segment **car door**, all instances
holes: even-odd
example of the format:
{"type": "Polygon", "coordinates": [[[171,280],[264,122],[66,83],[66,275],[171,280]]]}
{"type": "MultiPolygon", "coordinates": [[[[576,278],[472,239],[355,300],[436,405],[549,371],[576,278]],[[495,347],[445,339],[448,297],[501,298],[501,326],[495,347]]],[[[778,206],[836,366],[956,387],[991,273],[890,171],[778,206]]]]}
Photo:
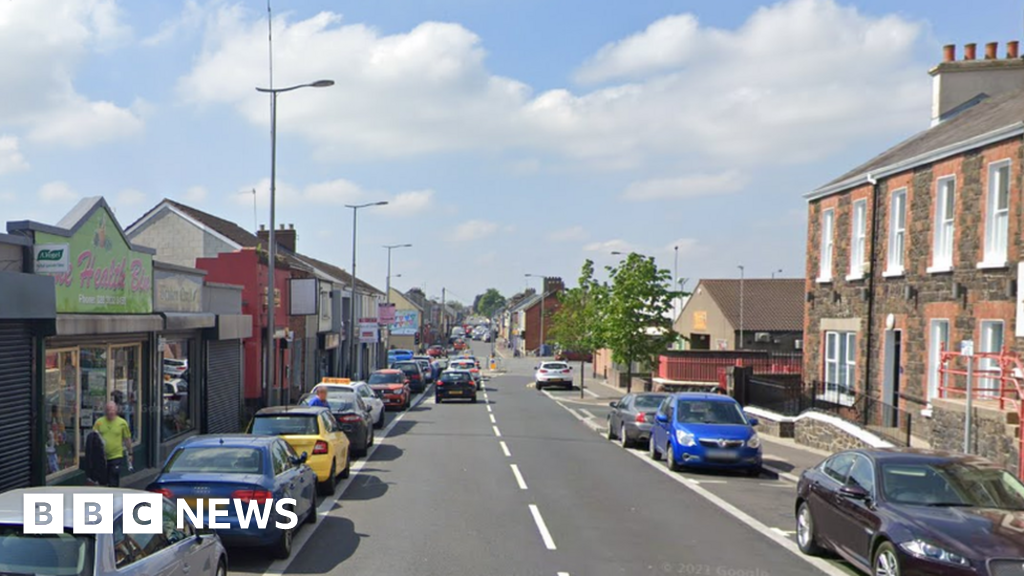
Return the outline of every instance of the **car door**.
{"type": "Polygon", "coordinates": [[[186,576],[178,559],[170,549],[170,545],[164,533],[154,534],[127,534],[123,532],[122,518],[118,517],[114,522],[113,536],[108,542],[112,542],[115,565],[120,576],[186,576]]]}
{"type": "Polygon", "coordinates": [[[378,420],[383,409],[383,403],[373,392],[369,387],[365,385],[358,386],[359,394],[363,399],[371,408],[372,418],[375,423],[378,420]]]}
{"type": "Polygon", "coordinates": [[[299,513],[307,507],[303,497],[298,470],[290,463],[290,453],[294,453],[282,440],[276,440],[271,444],[270,449],[274,475],[275,493],[281,494],[280,498],[292,498],[296,500],[295,513],[299,513]]]}
{"type": "Polygon", "coordinates": [[[816,528],[817,536],[839,548],[837,540],[840,525],[839,518],[839,512],[836,506],[839,488],[845,483],[854,462],[854,453],[848,452],[841,452],[828,459],[822,464],[820,472],[813,477],[809,490],[808,504],[811,510],[816,528]]]}
{"type": "Polygon", "coordinates": [[[168,544],[169,554],[173,555],[175,564],[177,568],[176,573],[185,576],[197,576],[210,575],[215,572],[217,563],[215,541],[211,538],[197,538],[195,529],[188,519],[184,518],[185,523],[180,531],[177,526],[177,513],[175,505],[168,500],[163,501],[163,535],[168,544]]]}
{"type": "Polygon", "coordinates": [[[611,410],[609,421],[610,429],[617,434],[620,428],[622,421],[622,415],[624,410],[628,409],[628,408],[632,395],[626,395],[618,401],[615,407],[611,410]]]}
{"type": "Polygon", "coordinates": [[[667,418],[669,411],[669,406],[671,402],[671,398],[666,398],[659,407],[656,416],[655,421],[652,427],[652,439],[651,437],[652,446],[658,446],[663,447],[667,439],[667,429],[671,424],[670,419],[665,422],[661,422],[662,417],[667,418]]]}
{"type": "Polygon", "coordinates": [[[875,473],[873,462],[863,454],[856,454],[845,484],[865,490],[870,496],[866,499],[852,498],[837,492],[835,499],[835,505],[837,510],[835,526],[835,540],[840,552],[847,556],[850,561],[866,567],[871,565],[871,544],[873,536],[879,529],[881,522],[876,510],[875,473]]]}

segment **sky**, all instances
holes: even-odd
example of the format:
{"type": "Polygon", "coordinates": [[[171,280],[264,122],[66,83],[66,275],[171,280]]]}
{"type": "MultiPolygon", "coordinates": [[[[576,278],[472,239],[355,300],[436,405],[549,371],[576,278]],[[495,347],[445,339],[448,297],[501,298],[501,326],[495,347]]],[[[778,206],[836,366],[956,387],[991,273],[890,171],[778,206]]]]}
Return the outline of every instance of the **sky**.
{"type": "MultiPolygon", "coordinates": [[[[382,288],[386,282],[386,244],[414,244],[393,252],[393,286],[469,301],[490,286],[508,295],[529,286],[526,274],[560,276],[573,285],[587,257],[602,268],[618,261],[611,251],[642,252],[685,279],[737,277],[742,264],[747,277],[804,276],[807,192],[929,125],[931,88],[927,70],[939,60],[943,44],[1020,39],[1024,25],[1024,5],[1006,0],[982,2],[790,0],[774,3],[744,1],[471,0],[272,1],[274,87],[332,79],[334,87],[282,93],[278,102],[277,223],[295,224],[299,251],[350,269],[353,214],[343,205],[384,200],[391,204],[358,212],[358,276],[382,288]]],[[[82,197],[104,195],[125,227],[166,197],[254,228],[269,221],[270,99],[254,89],[271,85],[266,0],[3,0],[0,11],[0,219],[55,223],[82,197]]]]}

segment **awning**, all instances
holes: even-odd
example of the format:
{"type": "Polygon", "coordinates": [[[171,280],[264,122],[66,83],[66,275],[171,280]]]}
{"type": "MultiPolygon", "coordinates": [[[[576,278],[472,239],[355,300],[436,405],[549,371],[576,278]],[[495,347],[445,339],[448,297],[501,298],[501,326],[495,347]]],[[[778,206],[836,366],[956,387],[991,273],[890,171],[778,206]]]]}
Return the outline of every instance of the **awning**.
{"type": "Polygon", "coordinates": [[[164,330],[164,318],[159,315],[150,314],[146,315],[115,315],[93,314],[57,314],[57,336],[116,334],[158,332],[164,330]]]}
{"type": "Polygon", "coordinates": [[[216,326],[216,315],[209,313],[191,313],[169,312],[163,312],[162,314],[165,319],[165,325],[162,330],[170,331],[193,330],[207,328],[211,328],[216,326]]]}
{"type": "Polygon", "coordinates": [[[253,333],[252,318],[250,315],[238,314],[217,314],[216,336],[216,340],[246,339],[251,337],[253,333]]]}

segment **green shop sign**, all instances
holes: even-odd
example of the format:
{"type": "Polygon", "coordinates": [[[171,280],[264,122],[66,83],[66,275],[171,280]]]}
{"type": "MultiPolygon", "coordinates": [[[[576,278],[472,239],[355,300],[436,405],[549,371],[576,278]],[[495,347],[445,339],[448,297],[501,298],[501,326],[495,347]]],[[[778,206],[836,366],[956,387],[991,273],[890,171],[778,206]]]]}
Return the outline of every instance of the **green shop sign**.
{"type": "Polygon", "coordinates": [[[36,245],[68,245],[69,271],[48,274],[56,279],[57,312],[62,313],[109,313],[138,314],[153,313],[153,272],[152,255],[131,250],[108,212],[102,208],[94,211],[70,238],[43,232],[35,232],[36,245]]]}

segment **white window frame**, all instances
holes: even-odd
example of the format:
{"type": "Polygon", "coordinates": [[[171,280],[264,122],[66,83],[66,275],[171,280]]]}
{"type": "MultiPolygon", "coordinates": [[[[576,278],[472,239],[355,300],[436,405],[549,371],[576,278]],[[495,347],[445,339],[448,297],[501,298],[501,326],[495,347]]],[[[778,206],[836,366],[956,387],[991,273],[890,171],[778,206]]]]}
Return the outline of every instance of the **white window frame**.
{"type": "Polygon", "coordinates": [[[942,382],[942,375],[940,371],[941,363],[941,355],[943,351],[948,351],[950,344],[950,320],[946,318],[930,320],[929,325],[928,379],[927,400],[929,402],[942,396],[940,389],[942,382]]]}
{"type": "MultiPolygon", "coordinates": [[[[1004,320],[986,319],[979,322],[980,347],[979,351],[983,353],[1001,353],[1006,343],[1006,335],[1005,324],[1004,320]],[[995,341],[995,326],[999,326],[999,342],[995,341]]],[[[1001,381],[996,378],[980,377],[977,384],[979,395],[993,397],[998,396],[1001,381]]],[[[981,358],[978,364],[980,370],[1000,371],[999,363],[995,359],[981,358]]]]}
{"type": "Polygon", "coordinates": [[[887,268],[883,275],[892,277],[904,275],[905,269],[906,237],[907,213],[907,188],[900,188],[892,192],[890,196],[890,212],[888,238],[887,268]]]}
{"type": "Polygon", "coordinates": [[[824,283],[831,282],[832,276],[834,245],[835,217],[835,211],[832,207],[822,211],[821,218],[821,236],[819,256],[819,276],[817,280],[820,283],[824,283]]]}
{"type": "Polygon", "coordinates": [[[824,366],[824,389],[823,400],[845,406],[853,406],[855,399],[856,371],[857,352],[856,347],[857,332],[826,331],[825,335],[824,366]]]}
{"type": "Polygon", "coordinates": [[[990,163],[988,167],[988,188],[986,206],[983,261],[978,264],[978,268],[1005,268],[1008,264],[1009,224],[1009,214],[1011,170],[1011,161],[1007,159],[990,163]],[[999,207],[1000,191],[1005,186],[1005,206],[999,207]],[[1005,178],[1001,175],[1004,168],[1006,172],[1005,178]]]}
{"type": "Polygon", "coordinates": [[[926,270],[930,273],[953,271],[953,259],[955,247],[955,225],[957,184],[955,175],[940,177],[936,183],[936,199],[934,209],[934,224],[932,254],[932,266],[926,270]]]}
{"type": "Polygon", "coordinates": [[[867,211],[867,199],[861,199],[853,202],[851,210],[851,229],[850,262],[849,274],[846,280],[856,280],[863,279],[865,271],[865,260],[867,249],[866,243],[867,211]]]}

